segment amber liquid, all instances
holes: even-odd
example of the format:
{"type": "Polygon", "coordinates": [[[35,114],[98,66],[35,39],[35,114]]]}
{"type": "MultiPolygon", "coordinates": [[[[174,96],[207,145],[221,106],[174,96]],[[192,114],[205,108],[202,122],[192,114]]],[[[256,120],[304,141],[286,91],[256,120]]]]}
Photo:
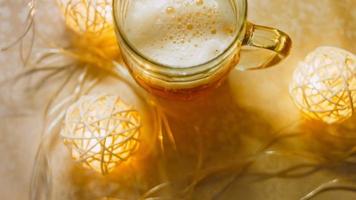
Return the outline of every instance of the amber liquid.
{"type": "MultiPolygon", "coordinates": [[[[130,71],[132,75],[138,84],[149,92],[155,95],[170,99],[183,100],[189,100],[203,96],[207,94],[215,88],[219,87],[226,78],[231,70],[235,68],[235,67],[239,61],[239,52],[232,55],[221,64],[218,71],[210,76],[203,84],[194,84],[189,82],[185,82],[181,88],[177,87],[173,87],[165,86],[158,81],[153,80],[152,78],[141,75],[132,70],[132,67],[130,67],[130,71]]],[[[129,62],[125,62],[127,66],[131,66],[129,62]]]]}
{"type": "Polygon", "coordinates": [[[175,89],[165,88],[158,85],[154,85],[149,83],[138,77],[137,76],[136,80],[141,86],[151,93],[155,95],[171,99],[188,100],[195,99],[193,98],[198,98],[199,96],[203,96],[213,89],[218,87],[225,78],[225,77],[219,80],[203,85],[187,89],[175,89]]]}

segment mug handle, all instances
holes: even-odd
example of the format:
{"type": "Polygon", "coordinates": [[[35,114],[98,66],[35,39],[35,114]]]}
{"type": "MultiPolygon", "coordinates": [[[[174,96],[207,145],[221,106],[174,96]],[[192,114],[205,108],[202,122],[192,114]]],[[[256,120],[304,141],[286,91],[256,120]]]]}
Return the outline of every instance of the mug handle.
{"type": "Polygon", "coordinates": [[[260,64],[257,64],[257,66],[247,67],[243,65],[238,65],[237,69],[244,70],[248,70],[268,68],[272,66],[277,64],[289,55],[292,44],[291,38],[285,33],[279,30],[273,28],[257,25],[247,22],[246,27],[246,31],[244,39],[242,45],[259,48],[260,49],[265,49],[274,52],[272,56],[271,56],[260,64]]]}

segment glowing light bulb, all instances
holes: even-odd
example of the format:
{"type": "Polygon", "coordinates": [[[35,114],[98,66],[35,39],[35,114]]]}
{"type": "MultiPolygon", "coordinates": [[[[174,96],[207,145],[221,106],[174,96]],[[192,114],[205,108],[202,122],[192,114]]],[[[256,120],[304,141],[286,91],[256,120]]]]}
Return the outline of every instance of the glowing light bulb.
{"type": "Polygon", "coordinates": [[[102,96],[85,96],[81,98],[68,109],[66,115],[63,128],[61,134],[65,143],[70,149],[73,158],[81,163],[85,166],[103,174],[107,174],[113,170],[117,165],[129,159],[131,155],[138,146],[138,138],[140,134],[140,114],[130,106],[124,103],[119,97],[110,95],[102,96]]]}
{"type": "Polygon", "coordinates": [[[320,47],[308,55],[304,61],[299,64],[294,73],[293,79],[290,85],[290,94],[295,103],[305,116],[311,119],[320,120],[330,124],[344,121],[352,116],[355,110],[356,100],[356,59],[355,55],[345,50],[333,47],[320,47]]]}
{"type": "Polygon", "coordinates": [[[81,33],[85,33],[89,32],[93,33],[100,32],[106,28],[111,27],[113,22],[112,17],[112,0],[57,0],[58,3],[64,15],[67,26],[77,32],[81,33]]]}

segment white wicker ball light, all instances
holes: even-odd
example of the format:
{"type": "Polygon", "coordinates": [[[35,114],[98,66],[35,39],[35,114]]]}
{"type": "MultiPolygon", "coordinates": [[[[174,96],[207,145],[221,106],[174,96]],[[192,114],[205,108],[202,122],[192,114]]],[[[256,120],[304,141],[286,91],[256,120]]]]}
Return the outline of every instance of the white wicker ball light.
{"type": "Polygon", "coordinates": [[[57,0],[58,3],[64,15],[67,26],[77,32],[82,33],[96,33],[101,31],[108,27],[112,26],[112,0],[57,0]]]}
{"type": "Polygon", "coordinates": [[[140,132],[140,114],[132,107],[124,103],[119,97],[111,95],[102,95],[100,96],[83,96],[67,110],[64,122],[64,126],[61,133],[65,143],[69,148],[73,158],[81,163],[86,167],[90,168],[105,175],[111,172],[119,164],[129,159],[132,154],[139,144],[138,139],[140,132]]]}
{"type": "Polygon", "coordinates": [[[355,111],[356,99],[356,59],[355,55],[345,50],[333,47],[320,47],[308,55],[304,61],[300,63],[294,73],[293,79],[290,85],[290,94],[297,106],[307,118],[322,121],[329,124],[341,122],[351,117],[355,111]]]}

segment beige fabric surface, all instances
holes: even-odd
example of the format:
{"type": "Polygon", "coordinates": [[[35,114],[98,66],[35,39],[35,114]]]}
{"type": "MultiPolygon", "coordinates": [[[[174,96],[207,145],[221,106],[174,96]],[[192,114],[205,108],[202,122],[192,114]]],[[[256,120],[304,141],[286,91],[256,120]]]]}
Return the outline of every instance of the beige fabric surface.
{"type": "MultiPolygon", "coordinates": [[[[260,146],[268,141],[277,130],[292,124],[301,117],[292,102],[288,94],[288,86],[297,63],[316,47],[324,45],[340,47],[355,53],[356,29],[356,0],[249,0],[249,20],[254,23],[278,28],[291,35],[293,42],[293,48],[290,56],[280,65],[266,70],[243,72],[233,71],[227,82],[205,99],[201,99],[191,102],[163,102],[176,137],[179,153],[169,151],[164,159],[155,151],[130,171],[137,175],[134,182],[131,174],[114,173],[114,177],[103,178],[85,170],[74,167],[65,148],[61,145],[55,154],[54,170],[55,182],[54,199],[62,200],[69,199],[93,199],[104,196],[124,196],[134,200],[137,194],[169,177],[172,180],[194,169],[198,163],[196,148],[202,148],[205,153],[202,163],[203,167],[219,165],[250,155],[260,146]],[[131,184],[138,185],[135,190],[129,190],[131,184]]],[[[18,200],[27,199],[31,172],[40,133],[43,127],[43,116],[44,104],[48,99],[51,84],[35,95],[25,95],[23,89],[30,79],[17,84],[0,88],[0,199],[9,200],[18,200]]],[[[297,178],[282,178],[274,177],[257,181],[252,177],[241,177],[215,199],[270,200],[291,200],[298,199],[319,185],[334,178],[351,176],[356,173],[355,169],[340,166],[321,171],[297,178]]],[[[12,41],[22,32],[26,15],[26,0],[0,0],[0,48],[12,41]]],[[[66,35],[64,25],[54,1],[40,0],[38,14],[36,20],[36,28],[47,41],[65,42],[66,35]]],[[[291,164],[309,163],[301,158],[277,156],[269,159],[262,159],[253,166],[253,172],[270,172],[283,169],[291,164]]],[[[22,70],[17,46],[8,51],[0,53],[0,80],[4,80],[22,70]]],[[[319,150],[315,140],[323,140],[323,130],[302,141],[297,140],[281,145],[281,150],[286,146],[301,147],[323,155],[338,145],[331,142],[326,149],[319,150]]],[[[192,199],[210,199],[212,193],[228,180],[229,175],[210,179],[196,189],[192,199]]],[[[99,87],[103,90],[114,91],[121,95],[132,96],[129,88],[112,80],[107,80],[99,87]]],[[[314,199],[325,200],[341,199],[346,200],[356,199],[356,194],[349,192],[334,192],[325,193],[314,199]]],[[[34,51],[48,46],[48,43],[38,40],[34,51]]],[[[307,127],[301,126],[297,130],[314,133],[307,127]]],[[[136,102],[135,97],[127,97],[130,102],[136,102]]],[[[355,124],[355,119],[351,119],[347,124],[355,124]]]]}

